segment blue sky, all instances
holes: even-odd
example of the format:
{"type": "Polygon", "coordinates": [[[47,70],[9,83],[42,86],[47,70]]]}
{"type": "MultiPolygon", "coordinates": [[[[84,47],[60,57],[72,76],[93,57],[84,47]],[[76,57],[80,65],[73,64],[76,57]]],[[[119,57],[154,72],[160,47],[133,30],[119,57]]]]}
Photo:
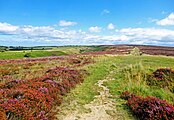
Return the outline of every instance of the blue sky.
{"type": "Polygon", "coordinates": [[[22,45],[26,46],[41,45],[84,45],[107,44],[142,44],[161,45],[174,46],[174,0],[0,0],[0,45],[22,45]]]}

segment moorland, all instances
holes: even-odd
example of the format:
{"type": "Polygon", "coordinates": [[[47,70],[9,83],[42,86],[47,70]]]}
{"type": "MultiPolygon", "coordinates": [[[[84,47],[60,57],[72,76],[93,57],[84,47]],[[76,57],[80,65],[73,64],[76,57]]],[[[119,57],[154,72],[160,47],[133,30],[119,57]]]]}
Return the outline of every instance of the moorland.
{"type": "Polygon", "coordinates": [[[157,119],[166,120],[170,120],[174,119],[174,48],[171,47],[136,45],[101,45],[99,46],[47,46],[25,47],[12,47],[0,46],[0,116],[2,120],[93,120],[91,119],[98,120],[135,120],[139,119],[144,120],[152,120],[157,119]]]}

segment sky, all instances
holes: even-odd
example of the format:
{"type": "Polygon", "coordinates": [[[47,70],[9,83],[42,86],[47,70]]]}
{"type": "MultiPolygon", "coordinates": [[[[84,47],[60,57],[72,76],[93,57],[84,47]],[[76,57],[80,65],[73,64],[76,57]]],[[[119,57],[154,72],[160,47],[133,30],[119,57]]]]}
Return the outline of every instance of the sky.
{"type": "Polygon", "coordinates": [[[41,46],[46,45],[50,46],[69,45],[103,45],[126,44],[138,44],[149,45],[170,46],[174,46],[174,0],[0,0],[0,46],[41,46]]]}

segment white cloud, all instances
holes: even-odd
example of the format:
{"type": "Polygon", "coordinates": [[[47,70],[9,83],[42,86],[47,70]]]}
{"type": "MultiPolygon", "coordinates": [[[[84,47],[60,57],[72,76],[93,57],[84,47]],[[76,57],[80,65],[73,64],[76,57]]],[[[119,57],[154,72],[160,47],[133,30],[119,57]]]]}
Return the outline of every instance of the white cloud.
{"type": "Polygon", "coordinates": [[[54,28],[53,28],[49,26],[33,27],[35,26],[24,26],[20,27],[21,28],[17,31],[20,33],[29,35],[33,36],[37,36],[38,35],[43,36],[47,35],[51,32],[54,31],[54,28]]]}
{"type": "Polygon", "coordinates": [[[102,15],[109,14],[111,12],[109,10],[105,9],[101,12],[102,15]]]}
{"type": "Polygon", "coordinates": [[[137,44],[141,43],[142,44],[149,44],[162,45],[166,44],[165,45],[173,46],[174,44],[174,31],[172,30],[164,29],[148,28],[124,28],[126,29],[122,29],[118,32],[121,34],[125,35],[130,39],[129,42],[130,43],[137,44]],[[170,43],[172,42],[173,44],[170,43]]]}
{"type": "Polygon", "coordinates": [[[25,41],[40,42],[44,42],[53,41],[51,42],[62,41],[62,42],[65,41],[75,39],[80,39],[81,37],[81,35],[85,34],[84,32],[80,31],[64,29],[59,29],[59,30],[49,26],[31,26],[27,25],[23,26],[14,26],[6,23],[4,26],[3,23],[0,23],[0,41],[4,41],[5,39],[1,39],[4,38],[4,35],[8,35],[10,39],[5,38],[7,39],[6,40],[10,41],[25,41]],[[13,32],[13,36],[8,34],[12,34],[13,32]],[[19,39],[14,38],[14,36],[18,38],[19,39]]]}
{"type": "Polygon", "coordinates": [[[126,29],[121,29],[119,32],[126,35],[133,36],[139,36],[143,38],[143,36],[148,36],[152,38],[152,36],[155,36],[161,38],[161,37],[174,36],[174,31],[166,29],[162,29],[150,28],[124,28],[126,29]]]}
{"type": "Polygon", "coordinates": [[[73,44],[86,45],[93,44],[91,45],[98,44],[130,44],[128,43],[135,44],[144,44],[163,45],[174,46],[174,30],[165,29],[149,28],[126,28],[114,30],[110,35],[95,34],[96,31],[97,32],[101,32],[102,28],[97,26],[91,27],[90,26],[89,30],[94,33],[91,34],[81,30],[71,30],[67,28],[68,29],[57,29],[53,27],[49,26],[31,26],[27,25],[23,26],[16,26],[6,23],[0,23],[0,43],[4,42],[13,44],[12,43],[24,42],[25,43],[33,43],[34,45],[43,43],[46,44],[51,45],[49,44],[56,45],[69,45],[73,44]]]}
{"type": "Polygon", "coordinates": [[[159,20],[155,23],[158,25],[164,26],[169,25],[174,25],[174,13],[171,13],[169,16],[161,20],[159,20]]]}
{"type": "Polygon", "coordinates": [[[109,35],[98,36],[100,35],[89,35],[85,37],[85,40],[91,40],[100,42],[101,44],[105,43],[110,44],[144,44],[163,45],[167,45],[172,46],[174,45],[174,31],[172,30],[165,29],[147,28],[126,28],[118,30],[114,34],[107,36],[109,35]]]}
{"type": "Polygon", "coordinates": [[[78,24],[75,22],[62,20],[60,21],[59,22],[59,26],[65,27],[70,26],[74,26],[78,24]]]}
{"type": "Polygon", "coordinates": [[[92,26],[94,27],[90,27],[89,30],[91,32],[96,32],[94,33],[101,32],[102,28],[97,26],[92,26]]]}
{"type": "Polygon", "coordinates": [[[6,23],[1,23],[0,21],[0,32],[6,32],[8,34],[12,34],[20,27],[16,26],[6,23]]]}
{"type": "Polygon", "coordinates": [[[110,23],[109,25],[108,23],[107,29],[111,30],[115,29],[115,28],[114,24],[110,23]]]}
{"type": "Polygon", "coordinates": [[[99,40],[106,41],[128,41],[129,40],[128,36],[124,35],[111,35],[109,36],[101,36],[100,35],[99,40]]]}

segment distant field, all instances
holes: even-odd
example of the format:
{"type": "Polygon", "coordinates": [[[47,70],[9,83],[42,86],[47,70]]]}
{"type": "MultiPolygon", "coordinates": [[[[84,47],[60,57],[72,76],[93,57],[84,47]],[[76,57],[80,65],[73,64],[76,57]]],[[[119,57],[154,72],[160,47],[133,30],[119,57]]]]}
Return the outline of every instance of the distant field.
{"type": "Polygon", "coordinates": [[[135,48],[139,49],[140,54],[160,55],[173,56],[174,56],[174,47],[169,47],[151,46],[132,45],[102,45],[100,46],[57,46],[47,47],[49,46],[31,47],[16,47],[12,48],[4,47],[0,47],[0,59],[18,59],[27,57],[30,58],[44,57],[53,56],[69,55],[76,54],[83,54],[88,55],[86,54],[93,55],[112,54],[117,54],[121,55],[126,54],[130,54],[133,49],[135,48]]]}
{"type": "Polygon", "coordinates": [[[20,50],[15,49],[17,50],[1,51],[0,54],[0,58],[1,60],[6,59],[12,59],[29,58],[46,57],[52,56],[56,56],[69,55],[82,53],[81,52],[82,49],[83,51],[87,49],[88,49],[88,47],[80,46],[74,47],[76,46],[67,46],[63,47],[34,47],[33,50],[29,50],[32,48],[24,48],[28,50],[24,50],[20,49],[20,50]]]}
{"type": "Polygon", "coordinates": [[[30,51],[32,50],[29,50],[25,51],[10,51],[0,52],[0,59],[13,59],[28,58],[32,58],[43,57],[54,56],[58,56],[67,55],[67,54],[61,51],[58,51],[54,50],[56,51],[42,50],[36,50],[30,51]]]}

